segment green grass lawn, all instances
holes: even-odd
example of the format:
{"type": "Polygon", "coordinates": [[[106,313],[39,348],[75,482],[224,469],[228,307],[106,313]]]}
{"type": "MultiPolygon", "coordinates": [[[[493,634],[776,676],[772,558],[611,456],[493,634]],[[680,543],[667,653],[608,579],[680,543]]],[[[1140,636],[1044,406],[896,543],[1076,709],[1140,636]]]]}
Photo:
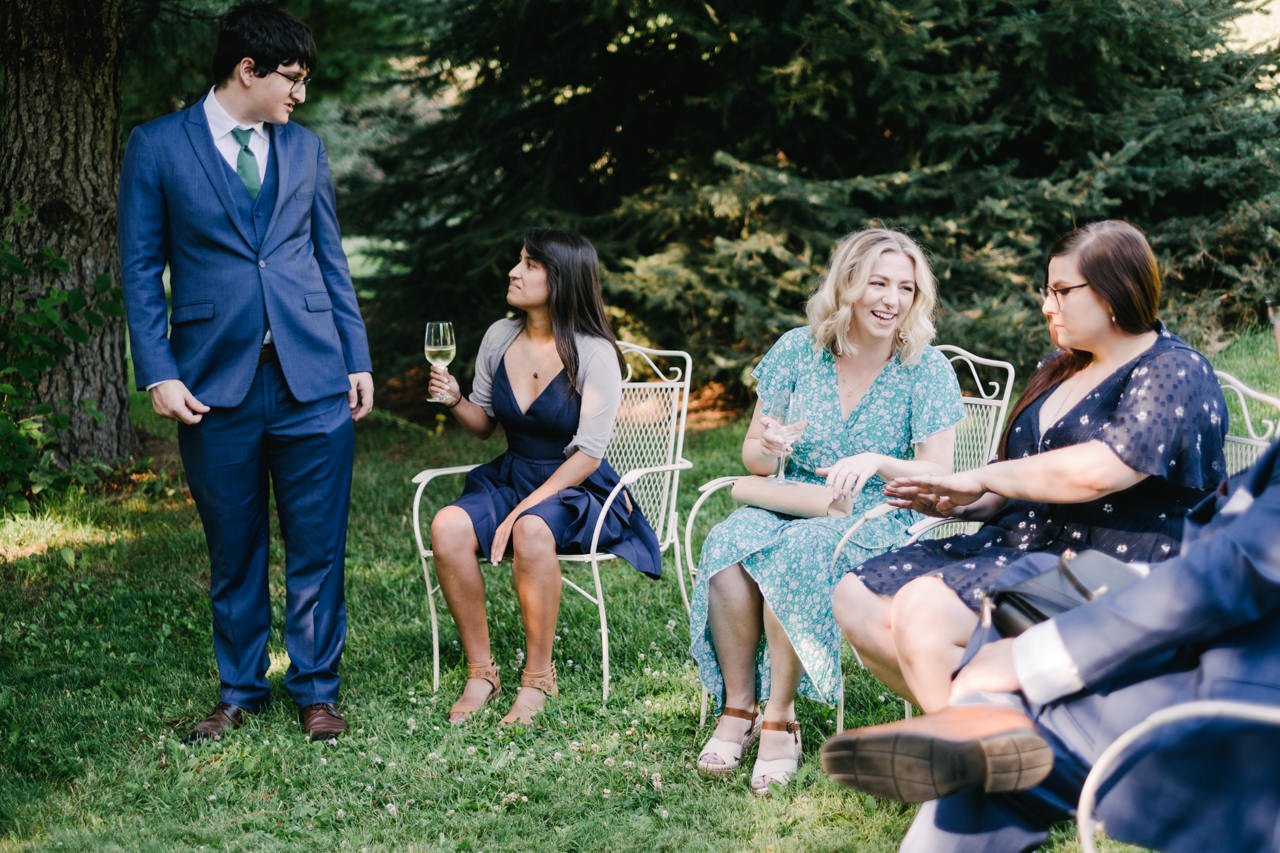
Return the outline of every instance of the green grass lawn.
{"type": "MultiPolygon", "coordinates": [[[[507,567],[489,572],[494,647],[508,685],[498,706],[454,729],[443,718],[463,682],[462,654],[450,619],[442,618],[444,685],[433,694],[425,592],[410,533],[411,476],[420,468],[489,458],[501,448],[377,415],[360,425],[350,528],[347,590],[349,634],[343,665],[343,703],[353,730],[334,747],[305,742],[280,683],[286,663],[279,638],[271,647],[277,702],[223,741],[188,749],[176,741],[216,700],[217,678],[211,650],[205,542],[171,447],[172,426],[154,418],[139,396],[134,419],[150,435],[151,464],[120,476],[110,488],[62,497],[37,514],[0,520],[0,849],[336,848],[453,849],[895,849],[915,809],[855,794],[828,782],[817,767],[816,750],[833,726],[834,711],[801,701],[805,762],[789,790],[763,801],[748,791],[745,771],[725,781],[702,780],[693,771],[695,753],[710,731],[697,725],[698,695],[672,556],[664,562],[668,577],[655,583],[626,568],[611,568],[606,579],[613,657],[612,697],[602,708],[595,608],[575,596],[565,595],[557,653],[562,692],[530,730],[502,731],[495,726],[518,678],[521,630],[507,567]]],[[[704,480],[736,470],[744,424],[740,422],[688,437],[687,454],[697,465],[681,489],[686,509],[704,480]]],[[[1258,387],[1280,394],[1274,343],[1268,330],[1249,335],[1213,361],[1258,387]]],[[[848,665],[847,713],[850,726],[892,719],[901,707],[874,679],[848,665]]],[[[282,598],[278,543],[273,547],[275,623],[280,628],[282,598]]],[[[1054,833],[1053,849],[1075,849],[1069,827],[1054,833]]],[[[728,505],[707,511],[708,523],[728,505]]]]}

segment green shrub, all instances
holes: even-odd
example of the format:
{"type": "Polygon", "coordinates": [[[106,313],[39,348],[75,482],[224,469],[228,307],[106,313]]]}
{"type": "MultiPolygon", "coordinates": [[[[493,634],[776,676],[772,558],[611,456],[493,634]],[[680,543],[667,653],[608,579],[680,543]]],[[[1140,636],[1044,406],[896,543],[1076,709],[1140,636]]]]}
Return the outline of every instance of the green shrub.
{"type": "MultiPolygon", "coordinates": [[[[96,480],[101,466],[81,463],[65,467],[57,462],[53,450],[56,430],[68,425],[68,402],[42,400],[37,392],[41,377],[57,367],[74,344],[88,341],[88,329],[107,322],[100,313],[88,309],[85,295],[81,290],[43,287],[41,281],[46,275],[64,273],[69,265],[47,249],[25,258],[9,239],[0,239],[0,331],[0,511],[23,511],[41,491],[75,482],[88,483],[96,480]]],[[[95,292],[104,296],[113,286],[109,274],[95,280],[95,292]]],[[[9,224],[25,217],[26,211],[20,211],[9,224]]],[[[90,405],[85,410],[100,418],[90,405]]]]}

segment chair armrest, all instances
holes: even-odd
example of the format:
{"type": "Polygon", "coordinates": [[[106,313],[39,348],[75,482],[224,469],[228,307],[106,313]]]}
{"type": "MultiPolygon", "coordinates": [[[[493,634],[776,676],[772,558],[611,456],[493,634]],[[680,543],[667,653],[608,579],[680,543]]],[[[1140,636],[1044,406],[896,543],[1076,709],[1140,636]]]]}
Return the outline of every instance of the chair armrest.
{"type": "Polygon", "coordinates": [[[425,469],[421,471],[412,478],[413,484],[423,484],[437,477],[441,476],[465,473],[479,466],[480,462],[476,464],[439,468],[425,469]]]}
{"type": "Polygon", "coordinates": [[[620,476],[620,485],[632,485],[642,477],[651,474],[672,471],[688,470],[694,467],[692,462],[686,459],[680,459],[673,463],[630,469],[620,476]]]}
{"type": "Polygon", "coordinates": [[[1093,815],[1097,794],[1103,783],[1125,751],[1136,742],[1158,728],[1190,719],[1203,718],[1213,719],[1228,718],[1280,726],[1280,707],[1260,703],[1225,700],[1198,700],[1181,703],[1155,711],[1144,720],[1125,731],[1106,748],[1094,763],[1082,786],[1077,812],[1077,832],[1082,849],[1087,853],[1094,853],[1096,828],[1093,815]]]}
{"type": "Polygon", "coordinates": [[[838,558],[854,533],[866,522],[883,516],[895,510],[895,507],[887,503],[881,503],[862,514],[846,531],[837,544],[833,551],[831,558],[833,562],[838,558]]]}
{"type": "Polygon", "coordinates": [[[420,557],[424,558],[430,555],[430,549],[423,535],[421,523],[421,499],[428,484],[437,477],[467,473],[480,465],[478,464],[428,469],[424,469],[414,476],[411,482],[417,485],[412,504],[412,519],[414,535],[420,557]]]}
{"type": "Polygon", "coordinates": [[[693,463],[685,459],[680,459],[673,463],[630,469],[620,475],[619,481],[611,490],[604,501],[593,532],[590,549],[591,553],[597,553],[599,538],[611,507],[624,488],[633,484],[643,477],[651,474],[687,470],[693,468],[693,463]]]}
{"type": "Polygon", "coordinates": [[[686,563],[692,577],[697,564],[692,557],[692,544],[693,532],[698,513],[706,500],[716,492],[730,486],[746,475],[735,475],[716,478],[703,484],[699,488],[700,495],[690,510],[686,521],[684,543],[686,563]]]}
{"type": "Polygon", "coordinates": [[[704,494],[713,492],[733,483],[745,476],[750,475],[732,475],[730,476],[725,476],[714,479],[703,484],[699,488],[699,492],[704,494]]]}

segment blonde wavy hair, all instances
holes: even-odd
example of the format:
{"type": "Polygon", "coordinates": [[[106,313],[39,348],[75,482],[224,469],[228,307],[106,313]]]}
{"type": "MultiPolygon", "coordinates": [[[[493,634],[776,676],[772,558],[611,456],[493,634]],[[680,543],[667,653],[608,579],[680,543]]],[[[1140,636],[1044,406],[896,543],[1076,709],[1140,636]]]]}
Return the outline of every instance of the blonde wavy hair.
{"type": "Polygon", "coordinates": [[[915,274],[916,293],[912,304],[899,326],[897,350],[901,363],[914,364],[934,337],[935,329],[932,319],[936,301],[936,282],[923,251],[911,238],[900,232],[882,228],[868,228],[853,233],[844,238],[834,251],[826,278],[806,304],[806,313],[809,327],[816,345],[838,355],[844,352],[857,352],[848,337],[853,304],[865,292],[877,259],[886,252],[899,252],[911,260],[915,274]]]}

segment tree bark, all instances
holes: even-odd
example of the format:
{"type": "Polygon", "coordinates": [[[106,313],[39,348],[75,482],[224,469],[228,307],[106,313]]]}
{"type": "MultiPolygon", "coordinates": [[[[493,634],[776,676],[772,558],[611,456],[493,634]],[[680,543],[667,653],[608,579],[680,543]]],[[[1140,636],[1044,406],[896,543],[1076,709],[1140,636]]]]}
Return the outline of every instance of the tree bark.
{"type": "MultiPolygon", "coordinates": [[[[5,0],[0,5],[0,65],[3,69],[0,121],[0,213],[5,220],[17,209],[25,206],[33,215],[7,230],[20,254],[33,255],[46,247],[69,264],[67,272],[43,274],[38,286],[45,292],[53,288],[81,289],[92,309],[99,310],[119,298],[118,292],[96,295],[94,282],[105,273],[119,283],[116,237],[116,193],[119,175],[123,0],[5,0]]],[[[35,390],[40,401],[57,405],[71,416],[70,426],[58,432],[59,461],[116,461],[130,453],[133,437],[128,414],[124,322],[109,314],[106,324],[89,328],[90,341],[76,345],[59,366],[44,377],[35,390]],[[103,416],[101,423],[84,409],[87,403],[103,416]]]]}

